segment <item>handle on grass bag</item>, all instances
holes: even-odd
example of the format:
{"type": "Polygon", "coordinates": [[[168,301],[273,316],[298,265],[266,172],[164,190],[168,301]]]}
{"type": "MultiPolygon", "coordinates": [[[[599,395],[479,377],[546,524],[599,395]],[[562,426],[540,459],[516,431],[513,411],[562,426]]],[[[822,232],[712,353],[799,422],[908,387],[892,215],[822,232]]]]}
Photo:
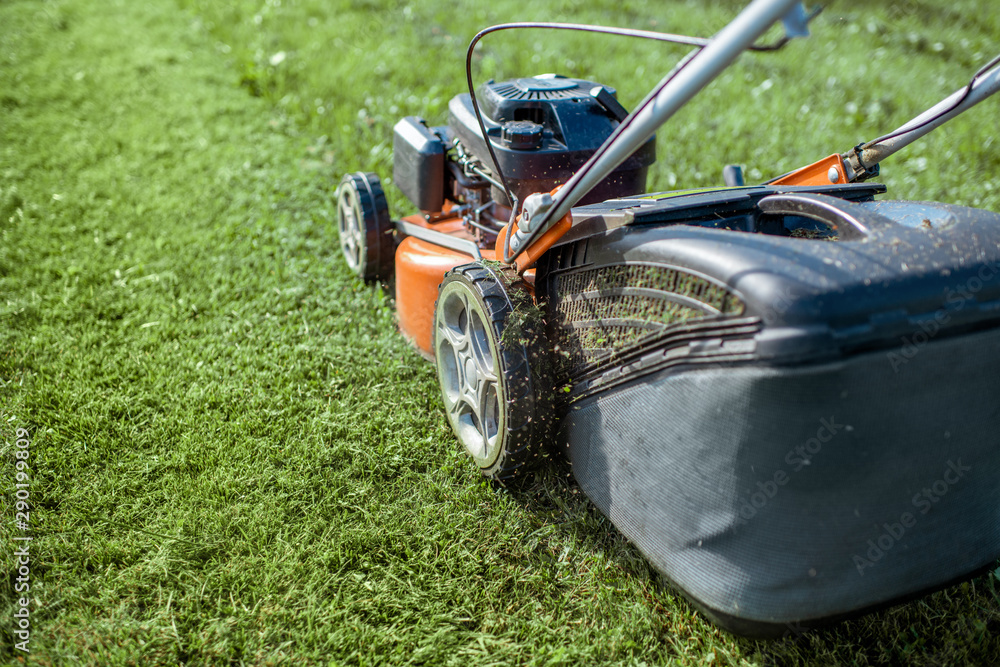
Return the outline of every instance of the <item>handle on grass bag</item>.
{"type": "Polygon", "coordinates": [[[872,234],[873,230],[892,222],[854,203],[826,195],[806,193],[784,193],[764,197],[757,203],[761,213],[777,215],[799,215],[825,223],[836,230],[839,238],[845,241],[863,240],[872,234]]]}

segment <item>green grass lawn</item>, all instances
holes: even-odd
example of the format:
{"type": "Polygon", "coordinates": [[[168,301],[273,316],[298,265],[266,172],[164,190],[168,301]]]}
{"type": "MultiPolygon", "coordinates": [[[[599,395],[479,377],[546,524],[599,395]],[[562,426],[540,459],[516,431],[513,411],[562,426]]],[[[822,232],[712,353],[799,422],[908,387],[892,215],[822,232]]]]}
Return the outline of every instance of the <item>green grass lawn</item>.
{"type": "MultiPolygon", "coordinates": [[[[484,482],[454,441],[440,407],[434,370],[396,333],[389,294],[355,280],[340,257],[331,220],[331,188],[345,171],[368,170],[391,176],[391,126],[405,114],[443,123],[448,99],[464,89],[464,49],[474,32],[491,23],[519,19],[571,19],[708,35],[722,26],[742,3],[557,2],[430,3],[210,0],[10,0],[0,3],[0,319],[0,546],[0,664],[27,662],[14,645],[14,442],[19,427],[30,433],[31,665],[306,664],[342,665],[989,664],[1000,654],[1000,581],[992,574],[890,610],[773,644],[735,638],[706,622],[668,586],[559,470],[544,471],[523,493],[500,492],[484,482]]],[[[954,89],[1000,48],[1000,16],[987,1],[897,3],[835,4],[815,23],[815,36],[779,53],[745,58],[660,134],[652,188],[716,185],[725,162],[744,162],[752,180],[775,175],[889,130],[954,89]]],[[[683,51],[675,47],[581,36],[525,32],[488,37],[475,64],[480,79],[555,71],[607,82],[631,107],[683,51]]],[[[997,99],[884,164],[884,179],[894,196],[944,200],[1000,210],[1000,153],[996,144],[997,99]]],[[[409,212],[400,193],[389,187],[393,215],[409,212]]]]}

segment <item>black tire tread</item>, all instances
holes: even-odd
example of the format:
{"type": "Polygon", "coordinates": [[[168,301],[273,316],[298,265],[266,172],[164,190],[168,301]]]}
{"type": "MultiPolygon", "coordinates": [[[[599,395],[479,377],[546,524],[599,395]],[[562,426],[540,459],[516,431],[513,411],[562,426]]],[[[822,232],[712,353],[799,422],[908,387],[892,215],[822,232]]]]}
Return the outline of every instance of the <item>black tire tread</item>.
{"type": "Polygon", "coordinates": [[[544,452],[549,428],[553,421],[550,401],[544,400],[541,393],[547,390],[532,374],[532,358],[543,352],[542,350],[529,350],[525,344],[507,345],[501,343],[508,316],[513,312],[513,305],[502,280],[493,269],[478,263],[471,263],[456,267],[446,274],[442,286],[453,276],[459,275],[474,288],[490,319],[490,325],[500,353],[499,365],[501,380],[504,384],[506,433],[499,457],[491,467],[482,471],[485,476],[502,483],[512,483],[534,467],[544,452]]]}
{"type": "Polygon", "coordinates": [[[394,263],[395,243],[393,237],[394,227],[391,221],[386,197],[377,174],[370,172],[356,172],[345,175],[341,180],[340,187],[348,185],[356,191],[361,208],[365,235],[364,261],[358,276],[369,282],[389,279],[393,273],[394,263]]]}

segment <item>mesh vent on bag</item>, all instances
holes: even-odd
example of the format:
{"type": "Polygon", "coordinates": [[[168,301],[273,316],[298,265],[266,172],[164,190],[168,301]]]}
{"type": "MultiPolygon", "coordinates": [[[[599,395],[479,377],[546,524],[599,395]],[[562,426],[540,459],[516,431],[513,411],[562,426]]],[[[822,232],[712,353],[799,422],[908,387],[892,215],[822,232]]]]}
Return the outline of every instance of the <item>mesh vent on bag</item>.
{"type": "Polygon", "coordinates": [[[563,371],[572,374],[589,364],[608,359],[642,345],[647,338],[679,323],[711,318],[720,319],[739,317],[744,313],[744,303],[724,286],[697,275],[670,267],[642,264],[619,264],[565,273],[554,277],[550,309],[558,332],[557,341],[563,357],[563,371]]]}

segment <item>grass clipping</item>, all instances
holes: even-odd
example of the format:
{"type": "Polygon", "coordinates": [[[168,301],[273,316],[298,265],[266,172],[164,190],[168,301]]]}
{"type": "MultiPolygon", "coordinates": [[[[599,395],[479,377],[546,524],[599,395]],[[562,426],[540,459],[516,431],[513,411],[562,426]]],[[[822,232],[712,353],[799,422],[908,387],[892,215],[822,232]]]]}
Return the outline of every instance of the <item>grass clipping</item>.
{"type": "Polygon", "coordinates": [[[532,289],[527,282],[510,267],[493,260],[479,260],[479,264],[491,272],[503,286],[511,307],[511,311],[506,318],[499,342],[505,350],[517,346],[523,346],[529,349],[545,345],[545,327],[544,309],[535,299],[532,289]]]}

